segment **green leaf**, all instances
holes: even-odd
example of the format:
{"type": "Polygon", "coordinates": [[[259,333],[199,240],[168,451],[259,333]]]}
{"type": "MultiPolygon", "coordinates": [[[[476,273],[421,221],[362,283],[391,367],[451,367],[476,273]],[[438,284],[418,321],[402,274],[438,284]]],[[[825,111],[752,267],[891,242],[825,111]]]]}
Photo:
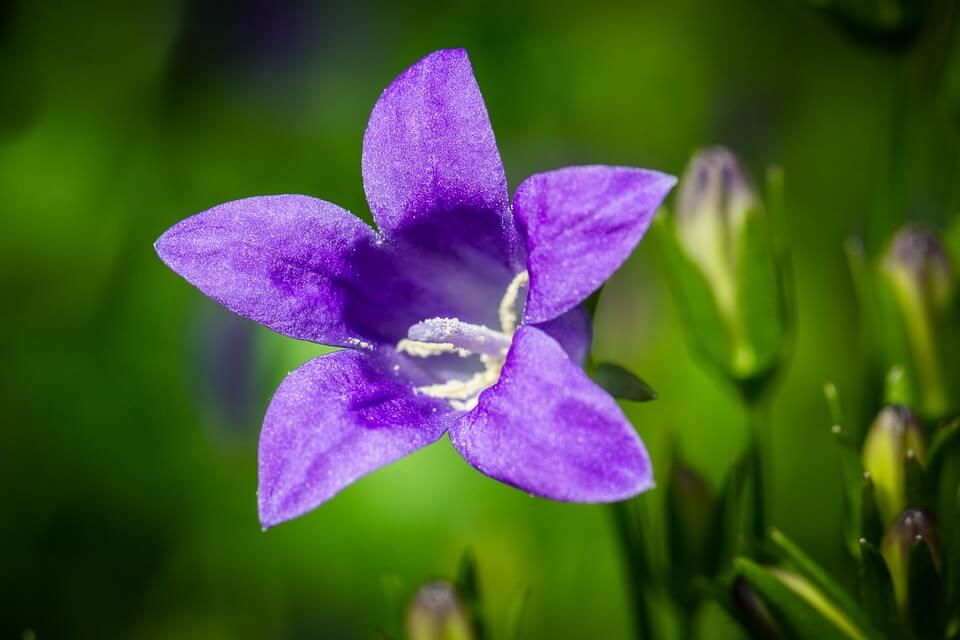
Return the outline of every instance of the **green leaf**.
{"type": "Polygon", "coordinates": [[[903,637],[890,573],[885,560],[876,546],[863,539],[860,542],[859,566],[858,573],[861,597],[865,611],[873,626],[891,640],[903,637]]]}
{"type": "Polygon", "coordinates": [[[686,326],[688,338],[692,347],[705,361],[726,373],[730,356],[727,323],[722,317],[707,281],[697,266],[689,259],[680,246],[671,216],[664,212],[655,217],[651,230],[659,251],[665,274],[675,295],[677,305],[686,326]]]}
{"type": "Polygon", "coordinates": [[[860,500],[860,537],[873,544],[879,544],[883,535],[884,527],[877,505],[874,486],[869,473],[865,472],[862,476],[860,500]]]}
{"type": "Polygon", "coordinates": [[[932,508],[932,496],[925,472],[916,455],[912,450],[908,450],[904,460],[904,479],[906,503],[909,507],[924,508],[932,508]]]}
{"type": "Polygon", "coordinates": [[[829,598],[860,628],[867,628],[869,624],[864,613],[846,591],[815,562],[781,532],[772,527],[769,533],[770,539],[783,555],[796,569],[800,573],[818,588],[829,598]]]}
{"type": "Polygon", "coordinates": [[[840,446],[841,465],[843,488],[844,515],[847,545],[851,556],[856,557],[859,553],[858,541],[861,536],[860,512],[861,496],[864,471],[860,453],[853,438],[843,426],[843,418],[836,386],[832,383],[827,383],[823,389],[830,411],[833,422],[831,431],[840,446]]]}
{"type": "Polygon", "coordinates": [[[708,538],[705,554],[705,572],[709,575],[718,575],[725,566],[729,564],[735,554],[740,529],[741,495],[745,486],[749,468],[749,459],[747,455],[742,455],[729,471],[722,486],[711,517],[713,535],[708,538]]]}
{"type": "Polygon", "coordinates": [[[934,434],[927,455],[927,468],[930,476],[934,482],[939,478],[941,466],[951,451],[960,451],[960,417],[939,428],[934,434]]]}
{"type": "Polygon", "coordinates": [[[504,635],[503,636],[504,640],[519,640],[520,636],[520,629],[523,617],[530,599],[531,589],[528,587],[521,590],[512,600],[509,606],[507,616],[504,635]]]}
{"type": "Polygon", "coordinates": [[[616,398],[638,402],[645,402],[657,399],[657,392],[646,382],[621,366],[607,362],[603,362],[587,371],[591,378],[600,386],[616,398]]]}
{"type": "Polygon", "coordinates": [[[942,584],[931,549],[923,538],[918,537],[911,550],[908,565],[908,613],[911,627],[916,638],[934,638],[943,637],[943,621],[945,616],[942,584]]]}
{"type": "Polygon", "coordinates": [[[832,640],[865,639],[863,632],[836,608],[821,592],[799,577],[780,570],[767,568],[741,557],[734,562],[736,570],[764,600],[768,602],[785,624],[797,637],[821,640],[832,640]]]}
{"type": "Polygon", "coordinates": [[[482,601],[477,568],[476,557],[470,548],[464,550],[459,563],[455,585],[456,589],[462,600],[474,628],[476,639],[482,640],[486,637],[482,601]]]}

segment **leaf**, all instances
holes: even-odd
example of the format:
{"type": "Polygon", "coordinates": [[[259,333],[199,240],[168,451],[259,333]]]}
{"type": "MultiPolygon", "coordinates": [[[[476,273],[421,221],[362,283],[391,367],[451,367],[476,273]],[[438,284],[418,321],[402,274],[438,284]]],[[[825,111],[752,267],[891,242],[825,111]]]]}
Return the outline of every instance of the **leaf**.
{"type": "Polygon", "coordinates": [[[864,613],[845,590],[814,561],[779,530],[772,528],[769,533],[769,537],[774,544],[802,575],[808,579],[839,607],[858,627],[865,628],[870,625],[864,613]]]}
{"type": "Polygon", "coordinates": [[[521,590],[519,594],[513,598],[508,610],[504,636],[504,640],[519,640],[520,636],[520,626],[530,598],[531,593],[531,589],[528,587],[521,590]]]}
{"type": "Polygon", "coordinates": [[[903,637],[891,577],[886,562],[877,547],[861,538],[858,573],[862,601],[865,611],[873,626],[891,640],[903,637]]]}
{"type": "Polygon", "coordinates": [[[827,600],[819,591],[812,589],[799,578],[779,570],[771,570],[742,557],[735,560],[735,569],[750,585],[776,612],[786,625],[797,637],[821,640],[865,640],[866,636],[852,622],[837,611],[832,603],[827,600]]]}
{"type": "Polygon", "coordinates": [[[748,456],[742,454],[735,465],[729,470],[714,507],[714,511],[711,518],[713,535],[709,537],[705,551],[705,573],[716,576],[730,561],[735,553],[740,529],[740,512],[741,494],[745,485],[749,463],[748,456]]]}
{"type": "Polygon", "coordinates": [[[916,455],[912,450],[908,450],[907,454],[904,459],[904,479],[906,504],[912,507],[921,508],[932,508],[932,496],[925,472],[916,455]]]}
{"type": "Polygon", "coordinates": [[[942,585],[932,552],[926,541],[918,536],[911,549],[908,564],[908,610],[910,623],[916,638],[932,638],[943,637],[944,602],[942,585]]]}
{"type": "Polygon", "coordinates": [[[474,554],[469,548],[464,550],[459,563],[455,585],[456,589],[462,600],[473,626],[477,640],[482,640],[486,637],[481,593],[479,583],[476,559],[474,554]]]}
{"type": "Polygon", "coordinates": [[[621,366],[612,363],[604,362],[589,370],[590,377],[600,386],[616,398],[638,402],[645,402],[657,399],[657,393],[650,385],[621,366]]]}
{"type": "Polygon", "coordinates": [[[843,426],[843,418],[836,386],[832,383],[827,383],[824,387],[824,392],[830,411],[833,422],[831,432],[840,446],[841,467],[843,486],[844,518],[848,550],[854,558],[859,554],[858,540],[861,536],[860,511],[863,476],[864,472],[860,453],[852,437],[843,426]]]}
{"type": "Polygon", "coordinates": [[[939,478],[940,470],[950,451],[960,451],[960,418],[956,418],[938,429],[933,435],[927,455],[927,468],[930,476],[934,482],[939,478]]]}
{"type": "Polygon", "coordinates": [[[860,500],[860,537],[873,544],[879,544],[883,534],[884,526],[877,505],[874,486],[870,474],[865,471],[862,477],[860,500]]]}

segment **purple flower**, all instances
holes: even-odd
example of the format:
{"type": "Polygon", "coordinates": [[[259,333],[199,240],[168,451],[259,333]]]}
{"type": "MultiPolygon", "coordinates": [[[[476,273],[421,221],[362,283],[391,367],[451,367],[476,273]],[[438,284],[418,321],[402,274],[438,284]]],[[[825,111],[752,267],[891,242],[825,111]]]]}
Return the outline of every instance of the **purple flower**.
{"type": "Polygon", "coordinates": [[[465,50],[442,50],[429,55],[398,77],[382,94],[370,118],[363,145],[362,170],[366,195],[379,231],[334,204],[301,195],[262,196],[226,203],[178,223],[157,240],[156,251],[166,264],[206,294],[232,310],[291,337],[346,348],[306,363],[283,380],[266,413],[259,448],[259,512],[265,528],[312,510],[361,476],[434,442],[446,432],[464,458],[483,473],[535,495],[563,501],[600,502],[625,499],[653,486],[650,462],[643,444],[614,400],[588,378],[580,367],[592,341],[589,317],[579,305],[619,267],[639,241],[675,178],[654,171],[608,166],[571,167],[532,176],[520,185],[510,206],[505,175],[487,113],[465,50]]]}

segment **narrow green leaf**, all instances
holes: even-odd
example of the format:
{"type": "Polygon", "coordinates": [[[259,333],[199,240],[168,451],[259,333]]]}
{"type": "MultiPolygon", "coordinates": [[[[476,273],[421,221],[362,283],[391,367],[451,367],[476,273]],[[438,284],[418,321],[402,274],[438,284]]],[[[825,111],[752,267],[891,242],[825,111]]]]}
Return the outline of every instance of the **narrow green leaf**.
{"type": "Polygon", "coordinates": [[[871,477],[867,471],[862,474],[860,501],[860,537],[875,545],[879,544],[883,536],[884,526],[877,505],[874,486],[871,477]]]}
{"type": "Polygon", "coordinates": [[[615,398],[637,402],[645,402],[657,399],[657,392],[647,383],[626,369],[613,363],[604,362],[592,368],[589,372],[592,379],[615,398]]]}
{"type": "Polygon", "coordinates": [[[936,638],[943,637],[943,624],[945,613],[943,587],[933,554],[926,541],[918,536],[911,550],[908,565],[908,613],[912,630],[916,638],[936,638]]]}
{"type": "Polygon", "coordinates": [[[937,429],[933,436],[927,454],[927,467],[930,476],[934,482],[939,478],[941,466],[951,451],[960,451],[960,417],[937,429]]]}
{"type": "Polygon", "coordinates": [[[850,595],[811,558],[781,532],[772,527],[768,535],[774,544],[799,572],[817,587],[841,609],[858,627],[865,628],[869,626],[866,616],[850,595]]]}
{"type": "Polygon", "coordinates": [[[861,597],[865,611],[873,626],[891,640],[902,638],[902,633],[891,577],[885,560],[877,547],[863,539],[859,542],[861,547],[858,573],[861,597]]]}
{"type": "Polygon", "coordinates": [[[713,535],[709,537],[705,551],[705,572],[709,575],[718,575],[732,559],[736,549],[740,527],[740,511],[741,495],[746,483],[749,462],[748,455],[742,455],[729,471],[717,499],[711,519],[713,535]]]}
{"type": "Polygon", "coordinates": [[[925,472],[916,455],[912,450],[908,450],[904,460],[904,478],[906,505],[917,508],[933,508],[931,490],[925,472]]]}
{"type": "Polygon", "coordinates": [[[455,586],[463,602],[473,626],[477,640],[482,640],[486,637],[483,613],[483,605],[479,583],[476,557],[468,547],[463,553],[460,559],[455,586]]]}
{"type": "Polygon", "coordinates": [[[746,580],[759,596],[768,602],[785,624],[797,637],[821,640],[831,640],[866,639],[865,635],[849,619],[842,615],[824,595],[797,576],[778,570],[772,570],[741,557],[735,560],[736,571],[746,580]]]}
{"type": "Polygon", "coordinates": [[[844,516],[847,546],[851,556],[856,557],[859,552],[858,540],[861,536],[860,513],[861,496],[864,471],[860,453],[852,437],[843,426],[842,416],[837,389],[832,383],[826,383],[824,391],[833,421],[831,432],[840,446],[841,466],[843,488],[844,516]]]}
{"type": "Polygon", "coordinates": [[[530,599],[531,589],[528,587],[521,590],[512,600],[509,606],[506,620],[505,631],[503,636],[504,640],[519,640],[520,636],[520,629],[524,614],[530,599]]]}

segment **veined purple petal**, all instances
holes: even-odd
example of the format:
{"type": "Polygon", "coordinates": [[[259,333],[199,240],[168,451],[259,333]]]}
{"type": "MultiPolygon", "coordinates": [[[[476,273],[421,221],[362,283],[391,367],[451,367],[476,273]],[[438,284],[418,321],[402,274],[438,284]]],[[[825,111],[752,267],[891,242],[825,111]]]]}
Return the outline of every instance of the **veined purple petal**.
{"type": "Polygon", "coordinates": [[[410,67],[387,87],[373,109],[364,138],[362,165],[365,192],[376,222],[385,236],[391,236],[395,230],[439,213],[457,217],[486,217],[496,221],[507,244],[514,241],[505,174],[485,105],[474,77],[467,53],[461,49],[435,51],[410,67]]]}
{"type": "Polygon", "coordinates": [[[565,168],[532,176],[521,184],[514,198],[514,211],[519,225],[526,234],[527,258],[530,286],[525,313],[526,322],[537,323],[552,319],[576,305],[600,287],[626,259],[644,234],[655,212],[676,181],[672,176],[649,170],[603,166],[582,166],[565,168]]]}
{"type": "Polygon", "coordinates": [[[535,327],[523,326],[517,332],[498,383],[481,394],[477,408],[457,421],[449,430],[451,441],[468,462],[487,475],[535,495],[556,500],[582,502],[609,502],[627,498],[653,487],[651,464],[644,445],[612,397],[591,381],[582,370],[571,361],[558,343],[535,327]]]}
{"type": "Polygon", "coordinates": [[[590,350],[593,335],[592,318],[583,306],[577,306],[553,319],[535,326],[558,342],[573,362],[582,366],[590,350]]]}
{"type": "Polygon", "coordinates": [[[172,269],[207,295],[233,311],[288,336],[338,346],[357,346],[376,337],[360,313],[347,313],[351,304],[361,304],[363,299],[354,259],[357,254],[371,254],[379,238],[370,227],[344,209],[318,199],[297,195],[283,195],[249,198],[226,203],[181,221],[162,235],[155,245],[158,255],[172,269]]]}
{"type": "Polygon", "coordinates": [[[415,394],[405,372],[394,371],[391,361],[355,351],[346,350],[319,357],[306,363],[287,377],[274,395],[265,418],[259,446],[259,485],[258,492],[260,519],[264,527],[270,527],[310,511],[362,476],[432,443],[444,433],[450,409],[445,402],[415,394]]]}

